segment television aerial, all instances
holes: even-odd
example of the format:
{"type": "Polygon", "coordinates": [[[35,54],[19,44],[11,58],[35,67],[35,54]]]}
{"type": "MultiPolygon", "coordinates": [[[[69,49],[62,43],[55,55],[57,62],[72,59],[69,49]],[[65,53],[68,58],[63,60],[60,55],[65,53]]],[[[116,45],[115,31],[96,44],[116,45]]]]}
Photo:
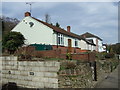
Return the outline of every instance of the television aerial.
{"type": "Polygon", "coordinates": [[[26,5],[27,3],[30,7],[30,14],[32,11],[32,4],[35,2],[26,2],[26,5]]]}

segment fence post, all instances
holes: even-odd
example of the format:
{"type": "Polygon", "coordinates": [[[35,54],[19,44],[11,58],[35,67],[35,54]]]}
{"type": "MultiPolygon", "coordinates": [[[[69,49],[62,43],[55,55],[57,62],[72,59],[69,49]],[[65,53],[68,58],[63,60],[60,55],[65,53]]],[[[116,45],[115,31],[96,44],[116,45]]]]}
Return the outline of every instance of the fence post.
{"type": "Polygon", "coordinates": [[[96,65],[96,61],[92,61],[91,63],[90,61],[90,65],[92,70],[92,77],[94,81],[97,81],[97,72],[96,65]]]}

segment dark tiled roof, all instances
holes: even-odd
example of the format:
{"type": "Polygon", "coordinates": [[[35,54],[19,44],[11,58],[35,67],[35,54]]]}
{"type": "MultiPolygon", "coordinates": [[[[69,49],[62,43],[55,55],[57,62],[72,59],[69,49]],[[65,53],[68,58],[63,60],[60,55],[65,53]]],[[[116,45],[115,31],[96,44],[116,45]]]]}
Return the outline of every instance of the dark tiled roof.
{"type": "Polygon", "coordinates": [[[38,21],[51,28],[55,31],[59,33],[61,33],[72,37],[82,40],[80,39],[84,39],[84,38],[78,35],[71,32],[69,32],[61,28],[55,26],[42,21],[33,17],[32,18],[38,21]]]}
{"type": "Polygon", "coordinates": [[[96,45],[88,41],[83,37],[78,35],[71,32],[69,32],[61,28],[55,26],[42,21],[33,17],[32,18],[38,21],[51,28],[56,32],[64,34],[68,36],[70,36],[74,38],[76,38],[80,40],[82,39],[83,40],[87,42],[89,44],[94,45],[96,45]]]}
{"type": "Polygon", "coordinates": [[[87,32],[85,33],[79,36],[81,36],[87,38],[95,37],[96,38],[102,41],[103,40],[99,37],[90,33],[87,32]]]}

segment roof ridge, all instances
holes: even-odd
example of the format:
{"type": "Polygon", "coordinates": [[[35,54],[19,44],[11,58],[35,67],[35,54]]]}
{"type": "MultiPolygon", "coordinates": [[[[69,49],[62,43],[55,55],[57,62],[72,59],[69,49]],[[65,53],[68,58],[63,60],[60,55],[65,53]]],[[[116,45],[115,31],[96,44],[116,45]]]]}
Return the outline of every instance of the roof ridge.
{"type": "Polygon", "coordinates": [[[103,40],[99,37],[91,33],[87,32],[86,33],[79,35],[83,37],[85,34],[87,39],[87,37],[89,37],[93,36],[101,40],[101,41],[103,40]],[[86,36],[86,34],[87,34],[87,35],[86,36]],[[89,34],[89,35],[88,36],[88,34],[89,34]],[[89,36],[90,35],[92,36],[89,36]]]}

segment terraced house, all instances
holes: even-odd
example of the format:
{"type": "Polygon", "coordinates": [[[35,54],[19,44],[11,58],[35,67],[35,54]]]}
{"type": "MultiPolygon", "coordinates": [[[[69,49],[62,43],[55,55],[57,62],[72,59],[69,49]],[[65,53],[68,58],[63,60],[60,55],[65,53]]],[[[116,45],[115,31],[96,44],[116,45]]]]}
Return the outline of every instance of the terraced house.
{"type": "Polygon", "coordinates": [[[91,51],[96,50],[96,43],[92,42],[89,40],[88,40],[82,36],[76,34],[71,32],[71,27],[69,26],[67,26],[67,30],[65,30],[61,28],[55,26],[47,23],[43,21],[37,19],[31,16],[31,13],[27,12],[26,11],[25,16],[21,22],[17,25],[16,26],[12,31],[14,31],[21,32],[24,36],[26,38],[26,42],[28,45],[33,44],[40,44],[51,45],[54,51],[54,49],[61,49],[61,52],[64,53],[68,52],[75,53],[83,52],[84,51],[89,50],[91,51]]]}

